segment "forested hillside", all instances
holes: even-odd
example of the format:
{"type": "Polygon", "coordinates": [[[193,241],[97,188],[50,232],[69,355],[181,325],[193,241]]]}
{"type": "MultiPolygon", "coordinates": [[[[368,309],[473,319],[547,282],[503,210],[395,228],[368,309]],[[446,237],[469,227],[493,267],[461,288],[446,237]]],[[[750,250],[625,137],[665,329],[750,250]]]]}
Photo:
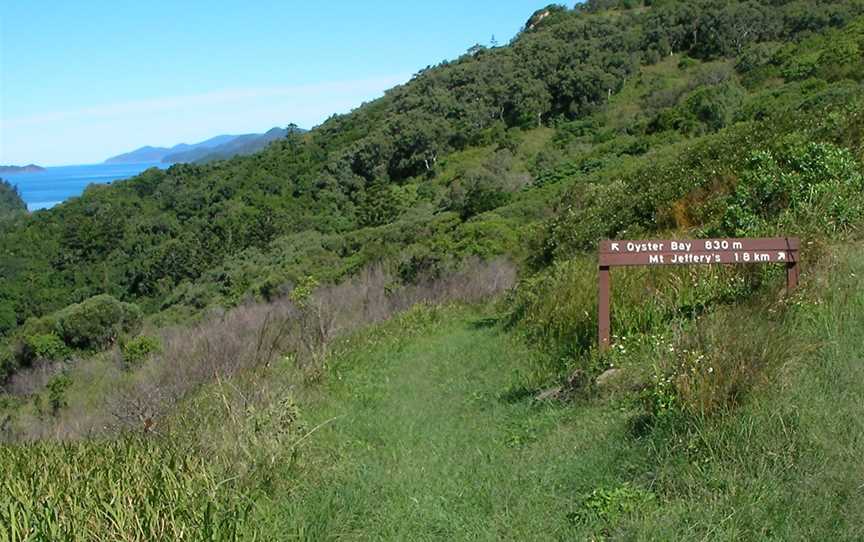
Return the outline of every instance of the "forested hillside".
{"type": "MultiPolygon", "coordinates": [[[[591,2],[574,10],[551,6],[537,12],[510,45],[492,48],[476,47],[457,60],[423,70],[409,82],[349,114],[334,117],[308,134],[293,133],[259,154],[214,165],[178,165],[166,171],[152,170],[124,183],[90,189],[85,195],[49,211],[22,218],[2,231],[3,283],[0,299],[14,307],[18,324],[103,292],[142,305],[149,312],[170,308],[234,303],[246,295],[268,295],[285,283],[310,274],[333,281],[379,258],[395,258],[405,279],[434,272],[467,254],[524,253],[525,227],[546,215],[556,200],[548,184],[569,184],[588,173],[603,169],[616,176],[612,161],[633,169],[631,157],[647,156],[649,164],[659,163],[653,153],[678,153],[681,142],[698,140],[736,122],[758,131],[757,124],[783,120],[811,95],[835,103],[839,92],[856,93],[856,86],[825,87],[826,83],[858,77],[860,35],[853,30],[830,30],[850,23],[861,10],[859,1],[825,2],[660,2],[649,8],[591,2]]],[[[680,184],[663,183],[668,197],[696,188],[690,178],[680,184]]],[[[643,199],[639,213],[649,220],[662,202],[643,199]]],[[[597,235],[615,232],[593,231],[580,246],[589,246],[597,235]]]]}
{"type": "Polygon", "coordinates": [[[0,178],[0,217],[5,217],[14,213],[27,210],[26,205],[21,197],[17,187],[0,178]]]}
{"type": "Polygon", "coordinates": [[[99,187],[52,209],[0,219],[0,379],[0,441],[71,439],[123,434],[126,440],[0,446],[0,463],[16,474],[0,499],[0,523],[30,534],[76,532],[81,540],[167,538],[200,532],[209,539],[460,539],[861,540],[861,437],[862,228],[864,216],[864,0],[591,0],[574,8],[552,5],[536,11],[509,45],[472,48],[456,60],[429,67],[382,97],[304,133],[294,129],[259,153],[210,164],[184,164],[99,187]],[[784,295],[782,270],[769,265],[616,270],[613,306],[614,349],[596,350],[596,246],[604,238],[751,236],[801,236],[804,275],[799,293],[784,295]],[[44,502],[62,503],[70,513],[57,517],[44,502]]]}

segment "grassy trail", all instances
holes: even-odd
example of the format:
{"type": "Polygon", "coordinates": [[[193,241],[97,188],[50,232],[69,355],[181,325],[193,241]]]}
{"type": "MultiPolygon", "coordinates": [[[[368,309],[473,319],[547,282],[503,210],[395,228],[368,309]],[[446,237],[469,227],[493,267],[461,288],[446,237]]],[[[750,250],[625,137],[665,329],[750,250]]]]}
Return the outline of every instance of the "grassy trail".
{"type": "MultiPolygon", "coordinates": [[[[540,356],[467,309],[423,307],[360,334],[335,354],[322,384],[296,388],[303,423],[316,430],[304,440],[294,463],[286,459],[255,471],[250,486],[231,486],[221,470],[208,468],[211,459],[165,441],[145,439],[0,447],[0,464],[7,468],[0,482],[0,542],[22,540],[525,540],[864,541],[864,362],[864,251],[849,249],[826,267],[824,284],[814,286],[814,295],[797,303],[786,323],[796,354],[738,408],[724,416],[704,420],[663,418],[648,430],[632,431],[632,423],[641,410],[633,401],[613,396],[566,404],[536,403],[531,390],[549,374],[540,356]]],[[[247,437],[241,445],[261,442],[247,437]]]]}
{"type": "Polygon", "coordinates": [[[620,419],[620,413],[594,408],[584,410],[561,431],[562,422],[574,416],[572,407],[538,405],[515,383],[524,383],[530,354],[498,332],[469,317],[452,321],[397,348],[381,349],[340,374],[340,382],[328,392],[315,423],[336,417],[314,440],[326,458],[319,467],[319,475],[305,481],[279,513],[285,534],[301,539],[458,540],[545,540],[570,538],[576,525],[567,517],[574,508],[573,497],[584,487],[594,487],[622,454],[626,454],[626,439],[609,428],[610,417],[620,419]]]}
{"type": "Polygon", "coordinates": [[[256,526],[282,540],[864,540],[864,492],[861,448],[864,425],[860,416],[864,394],[864,293],[858,277],[864,275],[864,256],[843,254],[832,268],[832,284],[819,289],[819,300],[798,308],[787,322],[789,337],[797,337],[796,356],[736,411],[717,419],[660,426],[646,434],[633,433],[631,423],[640,410],[633,402],[601,399],[565,405],[533,402],[531,386],[540,380],[542,358],[469,311],[444,310],[442,319],[415,332],[391,328],[387,339],[353,348],[332,367],[332,380],[304,405],[308,426],[322,424],[301,453],[302,473],[291,477],[290,490],[274,495],[255,512],[256,526]]]}

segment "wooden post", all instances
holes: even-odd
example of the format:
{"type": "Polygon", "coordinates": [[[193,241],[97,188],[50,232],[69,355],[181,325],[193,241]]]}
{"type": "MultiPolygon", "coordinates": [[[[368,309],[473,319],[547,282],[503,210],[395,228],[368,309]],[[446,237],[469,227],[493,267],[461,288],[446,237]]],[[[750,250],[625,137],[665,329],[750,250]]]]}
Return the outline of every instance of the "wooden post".
{"type": "Polygon", "coordinates": [[[609,266],[601,266],[599,268],[599,272],[598,311],[599,347],[600,351],[605,351],[609,349],[610,345],[611,320],[610,313],[610,275],[609,266]]]}
{"type": "Polygon", "coordinates": [[[793,261],[788,263],[786,267],[787,279],[787,293],[791,293],[797,288],[799,280],[799,265],[797,259],[797,253],[796,253],[793,261]]]}

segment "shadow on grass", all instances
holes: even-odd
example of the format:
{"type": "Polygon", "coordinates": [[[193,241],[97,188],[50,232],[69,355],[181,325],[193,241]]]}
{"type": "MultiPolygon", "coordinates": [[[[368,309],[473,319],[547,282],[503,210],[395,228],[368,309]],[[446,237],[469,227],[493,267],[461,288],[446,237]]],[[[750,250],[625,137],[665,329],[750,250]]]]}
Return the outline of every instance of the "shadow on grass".
{"type": "Polygon", "coordinates": [[[499,317],[488,317],[471,321],[469,325],[473,329],[489,329],[497,327],[500,324],[501,320],[499,317]]]}
{"type": "Polygon", "coordinates": [[[499,400],[504,403],[509,404],[513,404],[533,400],[538,392],[538,390],[524,386],[514,386],[499,395],[499,400]]]}
{"type": "Polygon", "coordinates": [[[650,414],[646,413],[642,413],[634,416],[628,420],[628,433],[635,438],[642,438],[647,436],[652,432],[656,425],[656,418],[650,414]]]}

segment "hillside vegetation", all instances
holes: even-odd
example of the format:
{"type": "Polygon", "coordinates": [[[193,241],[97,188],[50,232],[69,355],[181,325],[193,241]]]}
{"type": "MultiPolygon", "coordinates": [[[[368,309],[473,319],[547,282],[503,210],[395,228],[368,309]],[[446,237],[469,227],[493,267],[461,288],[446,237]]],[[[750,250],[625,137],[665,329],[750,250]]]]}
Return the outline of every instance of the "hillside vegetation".
{"type": "Polygon", "coordinates": [[[858,540],[862,538],[861,379],[861,227],[864,222],[864,3],[857,1],[637,1],[594,0],[570,9],[553,5],[536,12],[508,46],[473,48],[460,58],[422,71],[381,98],[303,134],[293,130],[258,154],[210,164],[154,169],[44,211],[0,221],[0,329],[6,347],[0,361],[6,391],[0,399],[0,463],[11,467],[0,515],[10,538],[147,539],[628,539],[858,540]],[[614,348],[605,354],[596,349],[596,245],[603,238],[746,236],[796,235],[804,239],[802,291],[785,296],[781,269],[773,266],[701,267],[615,270],[613,309],[614,348]],[[68,481],[99,456],[85,476],[65,483],[32,474],[57,470],[68,481]],[[167,494],[182,496],[173,510],[160,505],[167,494]],[[71,514],[55,515],[56,502],[69,503],[71,514]]]}
{"type": "MultiPolygon", "coordinates": [[[[775,134],[771,123],[810,103],[814,109],[853,104],[857,86],[840,83],[859,74],[859,33],[833,29],[850,22],[862,7],[855,1],[830,2],[665,2],[654,8],[605,12],[598,6],[575,11],[552,7],[541,11],[511,45],[489,49],[477,47],[458,60],[419,72],[411,81],[347,115],[337,116],[305,135],[295,133],[258,154],[213,165],[178,165],[165,171],[152,169],[126,182],[96,188],[50,211],[24,218],[0,237],[5,258],[2,300],[14,306],[20,323],[103,292],[142,305],[148,311],[236,302],[249,294],[266,295],[286,282],[311,274],[329,282],[382,258],[395,258],[407,276],[434,270],[460,255],[517,252],[527,224],[542,218],[557,201],[547,186],[558,181],[582,186],[598,175],[607,179],[641,164],[686,158],[685,144],[712,146],[700,140],[732,123],[775,134]]],[[[653,190],[669,189],[640,205],[646,220],[666,210],[667,199],[696,188],[696,177],[653,181],[653,190]]],[[[803,111],[814,122],[829,120],[803,111]]]]}
{"type": "Polygon", "coordinates": [[[26,203],[23,200],[18,190],[17,186],[10,184],[7,180],[0,179],[0,219],[21,211],[27,211],[26,203]]]}

